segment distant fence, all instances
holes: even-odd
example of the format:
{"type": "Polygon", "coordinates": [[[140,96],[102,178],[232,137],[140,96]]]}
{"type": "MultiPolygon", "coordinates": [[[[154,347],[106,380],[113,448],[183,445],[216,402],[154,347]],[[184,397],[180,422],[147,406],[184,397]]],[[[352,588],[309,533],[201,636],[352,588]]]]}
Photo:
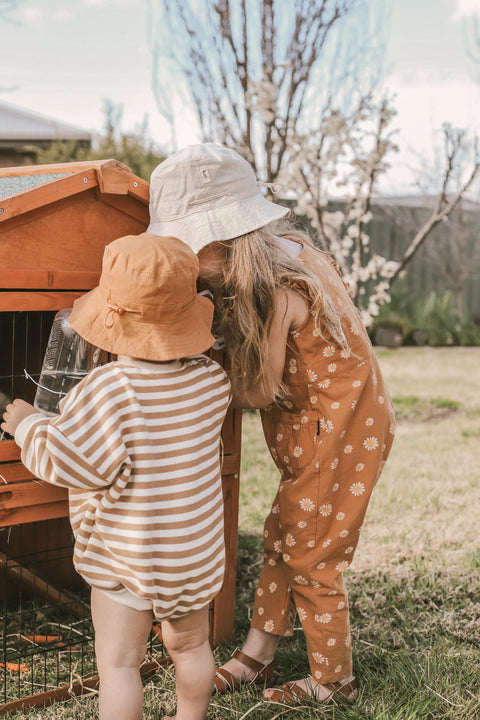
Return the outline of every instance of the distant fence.
{"type": "MultiPolygon", "coordinates": [[[[449,217],[447,221],[436,226],[407,266],[402,284],[407,290],[419,295],[425,295],[432,291],[441,295],[448,290],[460,296],[465,317],[480,321],[480,207],[472,203],[462,203],[449,217]]],[[[372,206],[373,219],[367,229],[370,235],[372,248],[380,254],[396,260],[400,259],[415,235],[431,214],[427,206],[409,206],[383,202],[372,206]]]]}
{"type": "MultiPolygon", "coordinates": [[[[421,297],[435,291],[439,296],[450,290],[454,297],[459,296],[463,307],[464,317],[480,322],[480,205],[464,200],[449,217],[448,221],[436,226],[406,267],[402,279],[394,282],[406,291],[421,297]]],[[[380,198],[371,204],[373,218],[365,228],[370,237],[372,251],[393,260],[399,260],[424,222],[430,217],[431,211],[429,204],[420,197],[408,197],[402,198],[380,198]]],[[[342,210],[342,202],[329,203],[329,211],[342,210]]]]}

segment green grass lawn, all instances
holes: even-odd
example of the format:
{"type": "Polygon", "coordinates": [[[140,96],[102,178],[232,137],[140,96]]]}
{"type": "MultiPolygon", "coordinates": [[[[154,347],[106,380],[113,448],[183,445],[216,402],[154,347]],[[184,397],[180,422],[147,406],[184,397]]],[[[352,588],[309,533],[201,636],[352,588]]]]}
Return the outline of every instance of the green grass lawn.
{"type": "MultiPolygon", "coordinates": [[[[237,694],[213,699],[208,719],[309,720],[320,718],[339,720],[480,720],[480,348],[403,348],[392,350],[378,349],[378,357],[394,398],[399,426],[392,453],[372,498],[355,559],[346,576],[350,594],[355,673],[361,687],[356,704],[320,708],[308,703],[295,709],[263,702],[261,694],[248,688],[237,694]]],[[[257,412],[244,413],[237,603],[235,636],[229,645],[215,650],[218,662],[224,661],[247,632],[256,579],[260,569],[262,526],[279,478],[265,448],[257,412]]],[[[292,638],[281,641],[277,658],[277,682],[305,676],[308,672],[303,634],[299,629],[292,638]]],[[[172,674],[168,670],[146,684],[144,718],[152,720],[174,712],[175,698],[172,674]]],[[[96,716],[95,699],[76,700],[49,709],[13,716],[19,718],[86,720],[96,716]]]]}

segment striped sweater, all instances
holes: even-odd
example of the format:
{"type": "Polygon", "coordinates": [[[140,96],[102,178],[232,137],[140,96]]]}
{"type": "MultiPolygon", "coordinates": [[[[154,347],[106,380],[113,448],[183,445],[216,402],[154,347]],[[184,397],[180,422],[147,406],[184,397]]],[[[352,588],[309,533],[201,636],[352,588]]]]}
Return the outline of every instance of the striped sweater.
{"type": "Polygon", "coordinates": [[[69,489],[70,518],[75,538],[74,563],[77,570],[91,586],[110,591],[126,588],[138,596],[152,600],[156,619],[174,618],[207,605],[222,585],[225,561],[219,443],[221,427],[230,399],[229,381],[219,364],[204,356],[159,365],[127,358],[95,369],[62,399],[60,415],[52,419],[39,414],[30,415],[18,427],[15,438],[22,450],[22,461],[33,474],[48,482],[69,489]]]}

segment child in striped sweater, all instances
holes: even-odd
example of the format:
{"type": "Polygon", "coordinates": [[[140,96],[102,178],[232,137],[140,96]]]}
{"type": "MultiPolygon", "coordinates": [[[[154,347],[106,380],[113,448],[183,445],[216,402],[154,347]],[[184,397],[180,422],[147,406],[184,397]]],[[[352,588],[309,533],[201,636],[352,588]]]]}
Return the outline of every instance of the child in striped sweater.
{"type": "Polygon", "coordinates": [[[207,711],[215,670],[209,642],[208,605],[222,585],[224,570],[223,506],[219,456],[220,431],[230,398],[230,384],[220,365],[202,354],[215,342],[210,332],[214,305],[195,291],[199,261],[187,245],[173,238],[160,238],[146,233],[118,239],[106,247],[99,286],[76,301],[69,319],[73,328],[90,343],[118,356],[116,361],[93,370],[61,401],[59,417],[46,418],[20,398],[8,405],[0,428],[15,436],[24,464],[35,476],[69,490],[70,517],[75,539],[74,566],[91,587],[92,618],[95,630],[95,648],[100,679],[99,720],[139,720],[142,715],[143,695],[139,667],[144,657],[153,619],[162,623],[163,640],[175,664],[178,703],[176,720],[204,720],[207,711]]]}

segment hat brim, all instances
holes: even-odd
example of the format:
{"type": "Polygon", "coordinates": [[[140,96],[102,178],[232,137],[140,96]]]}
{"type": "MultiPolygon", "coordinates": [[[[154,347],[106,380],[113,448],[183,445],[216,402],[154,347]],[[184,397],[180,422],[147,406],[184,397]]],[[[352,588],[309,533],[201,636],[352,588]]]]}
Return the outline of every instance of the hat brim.
{"type": "Polygon", "coordinates": [[[248,198],[233,200],[227,203],[223,200],[221,205],[213,203],[208,207],[202,206],[193,210],[183,217],[169,220],[156,220],[148,225],[147,232],[162,236],[171,235],[183,241],[196,253],[211,242],[227,240],[244,235],[289,215],[290,209],[265,199],[259,192],[254,196],[248,198]]]}
{"type": "Polygon", "coordinates": [[[216,340],[211,332],[214,308],[213,303],[204,296],[196,295],[194,301],[183,312],[179,312],[174,322],[147,322],[138,314],[126,311],[121,315],[109,309],[102,287],[98,287],[75,300],[69,321],[77,333],[93,345],[113,354],[120,354],[152,361],[167,361],[200,354],[208,350],[216,340]]]}

